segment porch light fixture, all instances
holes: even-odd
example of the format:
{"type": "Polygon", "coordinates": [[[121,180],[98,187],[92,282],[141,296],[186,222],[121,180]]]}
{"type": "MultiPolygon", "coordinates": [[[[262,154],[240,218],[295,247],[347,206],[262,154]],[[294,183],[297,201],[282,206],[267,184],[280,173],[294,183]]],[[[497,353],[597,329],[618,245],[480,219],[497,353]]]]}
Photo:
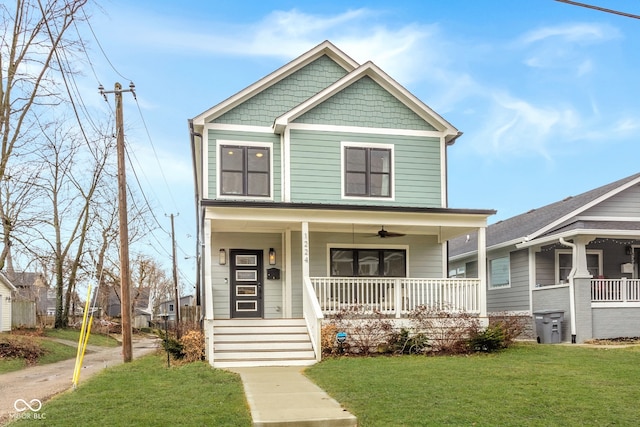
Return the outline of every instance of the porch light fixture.
{"type": "Polygon", "coordinates": [[[628,245],[625,248],[626,255],[632,255],[632,246],[628,245]]]}
{"type": "Polygon", "coordinates": [[[223,248],[222,247],[219,251],[219,264],[222,265],[226,265],[227,261],[227,257],[226,250],[223,248]]]}
{"type": "Polygon", "coordinates": [[[270,248],[269,251],[269,265],[276,265],[276,252],[274,248],[270,248]]]}

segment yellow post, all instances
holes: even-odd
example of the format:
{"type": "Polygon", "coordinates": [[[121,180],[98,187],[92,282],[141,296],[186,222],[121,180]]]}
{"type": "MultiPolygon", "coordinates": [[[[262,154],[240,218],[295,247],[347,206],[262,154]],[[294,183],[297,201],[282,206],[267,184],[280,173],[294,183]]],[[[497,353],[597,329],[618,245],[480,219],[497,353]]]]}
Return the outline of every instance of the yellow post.
{"type": "Polygon", "coordinates": [[[79,340],[75,366],[74,371],[72,383],[74,388],[77,386],[78,381],[84,353],[84,349],[86,348],[86,342],[88,339],[88,334],[85,339],[85,334],[87,330],[87,319],[89,308],[90,299],[91,293],[91,285],[89,285],[86,303],[85,304],[85,309],[83,315],[83,320],[79,340]]]}

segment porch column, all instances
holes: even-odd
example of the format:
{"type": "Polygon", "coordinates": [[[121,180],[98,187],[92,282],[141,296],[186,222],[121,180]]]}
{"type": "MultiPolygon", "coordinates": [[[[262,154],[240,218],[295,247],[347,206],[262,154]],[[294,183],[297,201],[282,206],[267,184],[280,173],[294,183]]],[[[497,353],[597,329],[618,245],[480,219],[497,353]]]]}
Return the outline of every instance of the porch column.
{"type": "Polygon", "coordinates": [[[591,280],[592,276],[589,272],[587,266],[586,245],[594,239],[594,236],[577,236],[574,240],[575,247],[573,257],[575,271],[571,279],[570,284],[573,288],[574,294],[574,299],[575,325],[576,333],[575,342],[580,343],[593,337],[593,327],[591,301],[591,280]]]}
{"type": "Polygon", "coordinates": [[[283,318],[291,318],[293,311],[292,288],[292,249],[291,229],[287,228],[284,235],[284,251],[285,257],[284,261],[285,265],[284,285],[283,294],[283,318]]]}
{"type": "Polygon", "coordinates": [[[309,261],[310,253],[309,255],[310,250],[309,241],[309,227],[308,222],[304,221],[306,222],[302,222],[302,231],[301,236],[302,242],[302,272],[303,280],[305,277],[309,277],[310,273],[309,261]]]}
{"type": "Polygon", "coordinates": [[[205,349],[206,357],[212,366],[214,362],[214,345],[213,326],[214,314],[213,310],[212,287],[211,244],[212,246],[211,235],[211,220],[204,219],[203,223],[202,240],[201,244],[202,246],[203,280],[202,287],[204,296],[203,307],[203,323],[205,339],[205,349]]]}
{"type": "Polygon", "coordinates": [[[482,227],[478,229],[478,267],[479,289],[478,302],[480,313],[480,317],[487,317],[487,300],[486,296],[487,290],[487,275],[486,252],[486,227],[482,227]]]}

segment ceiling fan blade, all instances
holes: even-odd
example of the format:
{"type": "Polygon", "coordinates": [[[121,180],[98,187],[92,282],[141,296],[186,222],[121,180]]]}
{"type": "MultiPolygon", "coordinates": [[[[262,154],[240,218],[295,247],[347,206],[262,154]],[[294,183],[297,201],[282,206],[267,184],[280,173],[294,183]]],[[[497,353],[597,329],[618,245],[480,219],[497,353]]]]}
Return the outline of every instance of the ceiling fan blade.
{"type": "Polygon", "coordinates": [[[381,230],[378,231],[377,236],[381,238],[394,237],[398,237],[405,236],[405,234],[401,233],[394,232],[390,232],[384,229],[384,227],[381,227],[381,230]]]}

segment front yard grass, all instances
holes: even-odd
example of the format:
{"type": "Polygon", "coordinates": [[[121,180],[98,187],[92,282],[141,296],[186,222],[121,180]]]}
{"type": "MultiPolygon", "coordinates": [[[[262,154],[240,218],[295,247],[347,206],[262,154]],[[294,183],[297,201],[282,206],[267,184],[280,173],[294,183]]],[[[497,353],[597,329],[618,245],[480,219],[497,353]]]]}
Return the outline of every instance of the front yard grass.
{"type": "Polygon", "coordinates": [[[329,359],[306,370],[306,374],[356,416],[361,427],[386,426],[439,426],[443,425],[506,426],[580,426],[637,425],[639,414],[637,403],[640,399],[640,347],[607,349],[562,345],[520,344],[500,353],[447,357],[423,357],[417,356],[329,359]]]}
{"type": "MultiPolygon", "coordinates": [[[[326,360],[307,369],[305,373],[357,417],[359,427],[388,426],[582,426],[637,425],[639,413],[636,404],[640,399],[640,347],[610,349],[565,345],[519,344],[500,353],[463,356],[344,357],[326,360]]],[[[165,353],[159,353],[108,369],[82,384],[75,390],[64,393],[45,404],[39,414],[46,416],[46,426],[111,425],[115,426],[204,425],[247,427],[252,423],[239,376],[225,371],[212,369],[205,361],[166,369],[165,353]]],[[[33,420],[20,420],[11,426],[33,425],[33,420]]]]}
{"type": "MultiPolygon", "coordinates": [[[[38,413],[48,426],[90,426],[97,425],[120,426],[229,426],[237,427],[251,426],[251,418],[239,376],[226,371],[213,369],[204,361],[166,368],[166,354],[162,353],[146,356],[129,363],[106,369],[79,386],[76,390],[66,392],[47,402],[38,413]]],[[[10,426],[34,426],[34,419],[15,420],[10,426]]]]}
{"type": "MultiPolygon", "coordinates": [[[[74,342],[77,345],[80,335],[80,329],[45,329],[44,332],[46,337],[61,339],[74,342]]],[[[104,347],[116,347],[121,344],[113,337],[93,332],[89,336],[88,344],[104,347]]]]}

